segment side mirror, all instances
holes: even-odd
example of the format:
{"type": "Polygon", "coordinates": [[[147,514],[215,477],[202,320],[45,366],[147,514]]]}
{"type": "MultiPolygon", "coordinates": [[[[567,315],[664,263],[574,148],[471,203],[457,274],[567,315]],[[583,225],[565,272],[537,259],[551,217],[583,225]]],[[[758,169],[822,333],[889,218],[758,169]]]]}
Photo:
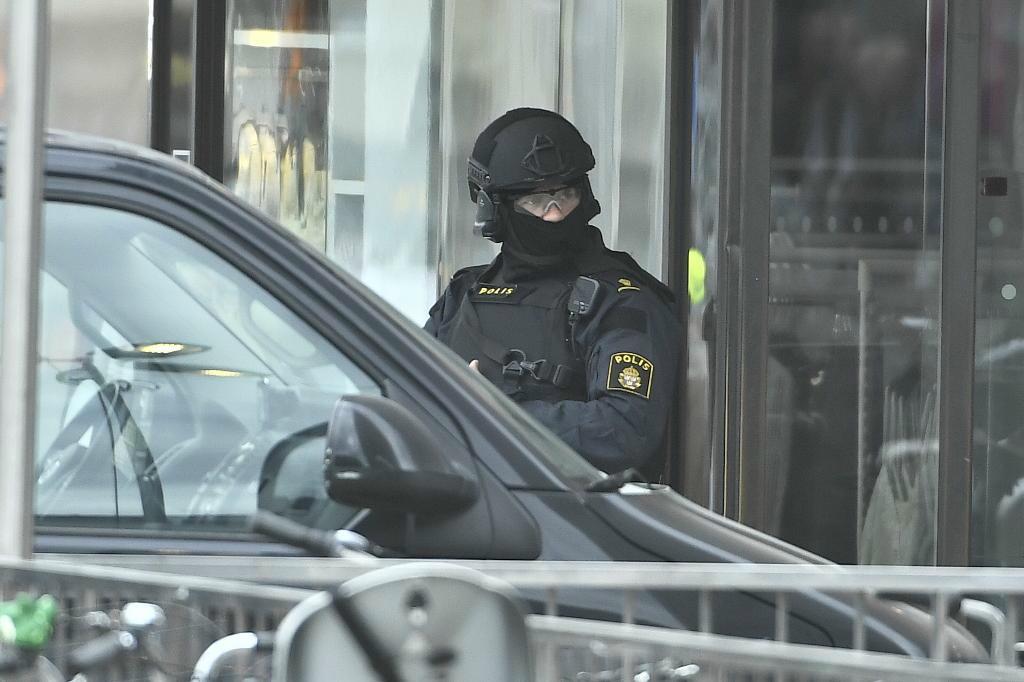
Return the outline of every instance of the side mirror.
{"type": "Polygon", "coordinates": [[[474,479],[451,461],[432,432],[406,408],[384,397],[368,395],[351,395],[340,398],[336,403],[328,428],[324,465],[325,482],[328,494],[333,500],[344,505],[416,513],[458,512],[471,506],[480,494],[474,479]]]}

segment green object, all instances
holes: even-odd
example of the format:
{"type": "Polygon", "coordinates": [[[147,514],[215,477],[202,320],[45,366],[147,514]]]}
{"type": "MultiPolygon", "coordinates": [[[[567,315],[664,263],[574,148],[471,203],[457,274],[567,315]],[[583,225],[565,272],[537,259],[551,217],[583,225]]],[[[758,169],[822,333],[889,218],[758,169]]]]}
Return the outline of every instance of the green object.
{"type": "Polygon", "coordinates": [[[688,293],[692,304],[699,304],[704,300],[706,293],[705,289],[706,267],[706,263],[704,258],[700,251],[694,248],[690,248],[688,254],[688,293]]]}
{"type": "Polygon", "coordinates": [[[24,649],[39,649],[46,645],[52,635],[54,622],[57,612],[57,601],[49,595],[34,597],[20,593],[14,600],[0,603],[0,643],[24,649]]]}

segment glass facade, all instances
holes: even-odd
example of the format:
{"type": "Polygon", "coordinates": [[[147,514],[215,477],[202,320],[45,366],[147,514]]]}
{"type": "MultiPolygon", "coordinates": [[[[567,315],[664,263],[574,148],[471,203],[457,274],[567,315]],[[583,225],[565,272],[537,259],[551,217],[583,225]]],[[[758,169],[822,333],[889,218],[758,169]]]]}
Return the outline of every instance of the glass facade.
{"type": "Polygon", "coordinates": [[[593,145],[599,162],[592,179],[604,212],[595,220],[611,246],[629,251],[656,275],[662,272],[666,183],[665,134],[668,5],[661,0],[642,0],[628,12],[615,0],[587,4],[585,13],[571,0],[490,3],[476,0],[398,2],[354,0],[271,2],[267,0],[233,0],[228,9],[224,183],[364,281],[411,318],[420,323],[442,287],[458,268],[492,259],[497,247],[470,234],[474,210],[466,189],[465,162],[477,133],[500,113],[520,105],[558,109],[575,122],[593,145]]]}
{"type": "Polygon", "coordinates": [[[1019,416],[1024,382],[1018,355],[1021,342],[1021,86],[1023,18],[1020,0],[956,1],[782,0],[759,6],[708,0],[701,4],[695,43],[695,112],[691,220],[698,265],[708,277],[701,301],[691,290],[687,422],[691,429],[686,472],[703,478],[709,506],[841,563],[1023,565],[1024,549],[1017,532],[1024,512],[1024,475],[1019,416]],[[771,17],[770,41],[758,34],[756,20],[771,17]],[[771,106],[754,111],[748,101],[771,106]]]}
{"type": "MultiPolygon", "coordinates": [[[[970,546],[962,561],[991,565],[1024,565],[1024,547],[1013,532],[1024,511],[1024,459],[1017,410],[1023,403],[1021,276],[1022,91],[1024,18],[1019,0],[775,0],[770,2],[611,0],[229,0],[224,28],[223,182],[368,285],[418,323],[456,269],[492,259],[497,245],[471,235],[475,206],[469,201],[464,166],[478,131],[501,113],[518,105],[557,109],[576,123],[593,147],[598,163],[590,178],[603,210],[595,220],[610,246],[627,251],[663,280],[688,257],[688,292],[687,378],[677,411],[685,422],[681,487],[692,499],[841,563],[928,563],[946,560],[942,543],[970,546]],[[977,39],[953,49],[946,43],[950,16],[977,11],[977,39]],[[688,184],[670,178],[670,139],[683,139],[691,159],[688,184]],[[964,234],[973,241],[977,272],[945,268],[964,234]],[[974,424],[953,426],[972,444],[955,450],[943,434],[960,405],[974,424]],[[950,335],[971,338],[973,361],[948,357],[950,335]],[[952,146],[967,139],[972,157],[954,167],[945,163],[952,146]],[[965,320],[952,315],[961,285],[974,303],[965,320]],[[949,99],[961,80],[977,86],[977,99],[949,99]],[[686,211],[670,226],[667,209],[681,192],[686,211]],[[971,528],[944,525],[960,504],[971,528]],[[959,384],[949,384],[950,365],[961,369],[959,384]],[[689,92],[671,92],[670,83],[684,81],[689,92]],[[679,81],[670,77],[680,67],[691,71],[679,81]],[[678,102],[693,106],[678,120],[678,102]],[[951,219],[950,206],[970,208],[951,219]]],[[[55,0],[50,124],[147,143],[147,5],[105,2],[102,10],[55,0]]],[[[186,93],[198,73],[187,46],[176,44],[172,67],[172,138],[189,144],[181,119],[197,109],[186,93]]],[[[191,0],[174,0],[175,16],[198,15],[191,0]]]]}

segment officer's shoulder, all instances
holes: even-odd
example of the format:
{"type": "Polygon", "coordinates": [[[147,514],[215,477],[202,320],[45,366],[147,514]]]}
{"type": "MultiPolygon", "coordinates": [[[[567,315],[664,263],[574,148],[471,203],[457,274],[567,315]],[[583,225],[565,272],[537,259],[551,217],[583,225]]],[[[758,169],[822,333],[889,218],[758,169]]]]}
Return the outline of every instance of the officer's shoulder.
{"type": "Polygon", "coordinates": [[[481,275],[489,266],[489,264],[483,264],[465,267],[455,272],[452,277],[449,284],[449,288],[473,285],[477,281],[481,275]]]}
{"type": "Polygon", "coordinates": [[[644,270],[624,267],[613,267],[594,272],[591,276],[601,282],[608,302],[619,300],[627,304],[632,301],[640,302],[657,301],[667,306],[671,306],[674,301],[674,296],[669,288],[644,270]]]}

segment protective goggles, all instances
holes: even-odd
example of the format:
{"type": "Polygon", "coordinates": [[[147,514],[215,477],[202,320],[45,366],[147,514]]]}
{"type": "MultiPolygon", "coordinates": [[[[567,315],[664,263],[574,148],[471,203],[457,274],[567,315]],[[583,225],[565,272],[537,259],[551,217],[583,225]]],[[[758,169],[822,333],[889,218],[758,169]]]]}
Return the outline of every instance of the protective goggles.
{"type": "Polygon", "coordinates": [[[558,208],[563,215],[567,215],[579,205],[582,197],[582,189],[577,185],[570,185],[531,193],[515,197],[513,201],[513,207],[517,212],[538,217],[542,217],[554,206],[558,208]]]}

